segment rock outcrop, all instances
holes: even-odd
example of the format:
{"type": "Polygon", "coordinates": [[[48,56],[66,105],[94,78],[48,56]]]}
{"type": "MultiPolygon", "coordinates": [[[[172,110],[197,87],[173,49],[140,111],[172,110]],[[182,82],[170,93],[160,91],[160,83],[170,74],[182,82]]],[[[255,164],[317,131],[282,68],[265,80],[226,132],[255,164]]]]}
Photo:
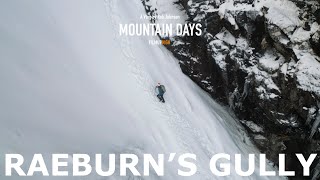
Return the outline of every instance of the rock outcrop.
{"type": "MultiPolygon", "coordinates": [[[[231,1],[219,0],[180,0],[178,2],[188,15],[187,23],[201,23],[203,27],[203,36],[183,37],[179,36],[171,37],[172,44],[166,47],[178,58],[183,72],[221,103],[229,106],[235,113],[261,151],[268,154],[268,158],[277,163],[278,153],[284,153],[288,154],[287,167],[297,171],[297,179],[302,179],[302,168],[295,157],[295,153],[307,154],[320,152],[320,57],[320,28],[319,24],[320,10],[319,2],[314,1],[292,0],[273,1],[235,0],[231,1]]],[[[315,169],[315,178],[318,176],[315,169]]]]}

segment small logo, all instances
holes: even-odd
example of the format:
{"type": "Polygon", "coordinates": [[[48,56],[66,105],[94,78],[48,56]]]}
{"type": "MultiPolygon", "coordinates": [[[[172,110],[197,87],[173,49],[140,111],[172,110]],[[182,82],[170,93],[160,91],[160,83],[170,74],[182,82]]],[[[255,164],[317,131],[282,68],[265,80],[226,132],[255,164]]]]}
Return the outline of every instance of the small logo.
{"type": "Polygon", "coordinates": [[[162,45],[170,45],[171,43],[171,41],[169,40],[162,40],[162,45]]]}

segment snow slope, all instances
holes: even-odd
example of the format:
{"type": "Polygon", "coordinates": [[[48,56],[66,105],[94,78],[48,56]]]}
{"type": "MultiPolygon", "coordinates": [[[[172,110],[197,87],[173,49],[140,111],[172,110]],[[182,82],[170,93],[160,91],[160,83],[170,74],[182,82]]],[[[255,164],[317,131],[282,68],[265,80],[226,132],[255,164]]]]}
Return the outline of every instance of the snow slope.
{"type": "MultiPolygon", "coordinates": [[[[4,163],[4,153],[21,153],[29,160],[34,153],[44,153],[48,159],[51,153],[86,153],[90,154],[103,153],[134,153],[140,155],[144,153],[197,153],[198,173],[190,178],[178,177],[177,172],[178,166],[174,163],[166,165],[165,177],[157,177],[153,174],[148,179],[277,179],[276,177],[266,178],[255,175],[251,177],[238,177],[233,171],[232,175],[224,178],[214,177],[209,170],[209,160],[214,153],[243,154],[258,153],[236,121],[219,105],[182,73],[177,62],[165,48],[148,44],[149,37],[118,37],[118,23],[148,22],[139,18],[144,10],[139,0],[105,0],[33,1],[10,0],[3,2],[0,8],[0,100],[0,161],[4,163]],[[154,87],[158,81],[166,85],[166,104],[159,103],[154,95],[154,87]]],[[[0,179],[25,179],[14,177],[3,177],[4,164],[0,163],[0,179]]],[[[46,178],[40,176],[29,179],[80,179],[75,177],[46,178]]],[[[84,179],[104,179],[93,175],[84,179]]],[[[109,179],[129,179],[116,175],[109,179]]],[[[248,164],[244,159],[243,164],[248,164]]]]}

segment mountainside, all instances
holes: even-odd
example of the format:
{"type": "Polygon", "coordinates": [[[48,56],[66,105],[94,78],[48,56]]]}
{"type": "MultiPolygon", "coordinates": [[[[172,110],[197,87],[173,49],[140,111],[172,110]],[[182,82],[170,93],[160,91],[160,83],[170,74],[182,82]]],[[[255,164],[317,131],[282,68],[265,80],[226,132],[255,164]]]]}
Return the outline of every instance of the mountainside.
{"type": "MultiPolygon", "coordinates": [[[[27,171],[33,153],[43,153],[48,164],[52,153],[86,153],[92,155],[99,153],[108,154],[134,153],[140,158],[146,153],[159,154],[179,153],[193,153],[197,155],[198,173],[189,178],[177,175],[178,164],[174,162],[165,166],[165,176],[160,178],[153,171],[149,177],[119,176],[119,163],[117,158],[116,173],[108,179],[202,179],[222,179],[210,173],[209,166],[210,159],[215,153],[241,154],[246,156],[250,153],[259,153],[249,139],[241,125],[221,106],[186,76],[182,73],[178,62],[166,48],[159,46],[152,46],[148,44],[149,37],[127,36],[119,36],[119,23],[149,23],[139,18],[146,11],[139,0],[105,0],[31,1],[9,0],[2,3],[0,7],[0,97],[1,101],[0,106],[0,158],[3,163],[5,153],[16,153],[24,155],[26,161],[22,170],[27,171]],[[167,91],[165,95],[166,103],[158,102],[153,89],[158,82],[165,84],[167,91]]],[[[277,177],[260,177],[259,166],[251,177],[241,177],[235,174],[234,163],[231,167],[232,174],[223,179],[257,179],[265,180],[286,179],[277,177]]],[[[80,179],[78,177],[43,177],[39,174],[29,178],[18,178],[16,174],[12,177],[4,177],[4,172],[0,172],[1,179],[80,179]]],[[[72,172],[72,157],[70,156],[66,170],[72,172]]],[[[242,165],[244,170],[248,168],[248,160],[243,158],[242,165]]],[[[84,179],[104,179],[95,174],[84,179]]],[[[137,167],[141,173],[142,166],[141,161],[137,167]]],[[[0,163],[0,170],[4,170],[4,164],[0,163]]],[[[274,169],[270,162],[267,169],[274,169]]]]}
{"type": "MultiPolygon", "coordinates": [[[[204,34],[200,37],[174,36],[170,37],[171,45],[167,47],[179,61],[182,71],[201,87],[208,92],[221,103],[229,106],[235,113],[249,133],[257,146],[276,163],[278,153],[285,153],[291,157],[287,163],[289,168],[301,171],[301,167],[297,165],[298,161],[294,157],[294,153],[301,152],[307,155],[311,153],[318,153],[320,149],[320,135],[319,131],[320,119],[320,16],[320,6],[318,1],[289,0],[178,0],[171,2],[171,6],[175,6],[177,11],[183,12],[187,17],[184,23],[202,23],[204,34]]],[[[160,14],[164,12],[171,12],[162,0],[143,0],[147,14],[160,14]]],[[[319,170],[315,170],[316,175],[319,170]]]]}

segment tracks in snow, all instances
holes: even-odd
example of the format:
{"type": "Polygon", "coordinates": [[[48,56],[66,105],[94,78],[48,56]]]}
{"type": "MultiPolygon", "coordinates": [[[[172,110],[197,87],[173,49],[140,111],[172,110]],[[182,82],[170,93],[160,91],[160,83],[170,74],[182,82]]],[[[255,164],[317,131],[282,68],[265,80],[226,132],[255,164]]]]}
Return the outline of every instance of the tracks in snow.
{"type": "MultiPolygon", "coordinates": [[[[138,83],[141,89],[147,89],[147,93],[146,94],[149,98],[150,104],[154,105],[156,111],[160,112],[163,116],[163,119],[167,119],[167,125],[172,128],[178,143],[180,150],[181,151],[176,153],[192,153],[194,148],[192,146],[195,144],[199,144],[205,152],[206,156],[210,157],[215,151],[210,147],[211,144],[209,138],[203,135],[198,129],[194,128],[190,122],[191,118],[186,118],[180,113],[178,111],[173,104],[174,102],[167,101],[167,103],[163,104],[157,102],[157,99],[154,93],[154,80],[150,76],[144,69],[143,65],[138,62],[134,51],[132,42],[130,41],[130,37],[124,36],[120,36],[118,30],[121,22],[121,18],[117,9],[117,0],[105,0],[105,4],[108,18],[110,18],[112,23],[112,28],[114,31],[114,38],[119,44],[121,49],[124,56],[123,61],[130,67],[132,75],[134,76],[138,83]],[[191,134],[194,138],[188,138],[191,134]],[[197,141],[196,143],[193,141],[197,141]]],[[[203,176],[207,173],[203,173],[199,169],[199,171],[203,176]]]]}

